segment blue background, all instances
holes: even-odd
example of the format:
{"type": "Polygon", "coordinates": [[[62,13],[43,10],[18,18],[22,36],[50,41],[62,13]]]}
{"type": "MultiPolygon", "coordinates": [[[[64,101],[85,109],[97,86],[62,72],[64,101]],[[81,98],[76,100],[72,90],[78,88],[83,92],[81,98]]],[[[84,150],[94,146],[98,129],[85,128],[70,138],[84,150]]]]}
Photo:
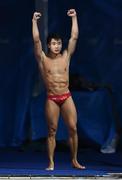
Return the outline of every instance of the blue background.
{"type": "MultiPolygon", "coordinates": [[[[38,70],[33,51],[33,45],[31,31],[31,21],[35,6],[33,1],[29,0],[17,2],[13,0],[11,1],[4,1],[0,2],[0,22],[1,26],[0,31],[0,146],[19,146],[29,135],[34,140],[47,136],[46,122],[44,112],[45,90],[42,84],[40,90],[37,86],[38,92],[36,95],[35,85],[38,78],[38,70]]],[[[77,12],[79,28],[80,33],[76,50],[72,58],[70,68],[70,74],[77,73],[91,82],[111,85],[117,111],[119,116],[120,122],[122,122],[122,113],[121,109],[122,105],[122,84],[121,80],[122,74],[122,0],[84,0],[76,1],[52,0],[48,2],[48,32],[58,32],[63,36],[64,42],[64,47],[66,47],[68,40],[70,36],[71,22],[70,18],[66,15],[68,8],[75,8],[77,12]]],[[[115,133],[115,118],[113,114],[111,98],[107,90],[103,88],[92,92],[86,91],[73,91],[72,93],[77,108],[78,116],[78,130],[79,138],[87,142],[94,142],[101,145],[108,139],[111,139],[115,133]]],[[[59,128],[57,134],[57,139],[65,139],[67,136],[67,130],[63,123],[62,119],[60,119],[59,128]]]]}

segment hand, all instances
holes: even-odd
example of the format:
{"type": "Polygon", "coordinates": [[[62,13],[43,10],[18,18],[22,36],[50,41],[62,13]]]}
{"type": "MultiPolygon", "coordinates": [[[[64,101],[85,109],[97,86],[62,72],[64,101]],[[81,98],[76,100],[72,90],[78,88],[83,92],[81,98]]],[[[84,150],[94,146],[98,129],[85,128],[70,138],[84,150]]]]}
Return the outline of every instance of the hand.
{"type": "Polygon", "coordinates": [[[67,15],[70,17],[72,17],[76,16],[76,12],[75,9],[72,9],[68,10],[67,15]]]}
{"type": "Polygon", "coordinates": [[[35,12],[33,15],[33,20],[38,21],[36,20],[40,19],[41,15],[41,13],[39,12],[35,12]]]}

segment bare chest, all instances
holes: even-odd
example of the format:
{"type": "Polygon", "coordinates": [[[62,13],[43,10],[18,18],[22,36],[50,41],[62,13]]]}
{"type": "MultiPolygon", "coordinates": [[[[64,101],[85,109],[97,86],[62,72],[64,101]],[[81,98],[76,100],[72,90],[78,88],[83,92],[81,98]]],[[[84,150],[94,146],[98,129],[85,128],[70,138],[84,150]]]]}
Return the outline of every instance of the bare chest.
{"type": "Polygon", "coordinates": [[[60,74],[67,73],[69,68],[68,67],[68,63],[63,59],[58,59],[54,60],[45,60],[45,62],[44,62],[42,67],[44,72],[46,73],[53,74],[60,74]]]}

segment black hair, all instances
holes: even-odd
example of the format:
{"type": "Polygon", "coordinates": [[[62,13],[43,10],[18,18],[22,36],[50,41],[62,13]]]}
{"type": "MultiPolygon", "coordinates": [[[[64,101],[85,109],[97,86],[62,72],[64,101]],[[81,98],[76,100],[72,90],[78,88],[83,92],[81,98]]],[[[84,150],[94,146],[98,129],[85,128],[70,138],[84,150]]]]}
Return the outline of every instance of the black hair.
{"type": "Polygon", "coordinates": [[[61,39],[62,40],[61,34],[60,36],[58,33],[50,33],[47,38],[47,44],[49,44],[50,43],[52,39],[58,40],[61,39]]]}

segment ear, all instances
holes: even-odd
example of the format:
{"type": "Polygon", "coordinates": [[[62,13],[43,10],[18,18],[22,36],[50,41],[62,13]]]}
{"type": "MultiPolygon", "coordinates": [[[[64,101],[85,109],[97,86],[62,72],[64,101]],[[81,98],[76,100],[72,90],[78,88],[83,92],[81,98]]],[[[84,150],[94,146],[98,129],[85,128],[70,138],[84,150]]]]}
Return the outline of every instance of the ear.
{"type": "Polygon", "coordinates": [[[47,45],[48,49],[50,49],[50,44],[47,45]]]}

